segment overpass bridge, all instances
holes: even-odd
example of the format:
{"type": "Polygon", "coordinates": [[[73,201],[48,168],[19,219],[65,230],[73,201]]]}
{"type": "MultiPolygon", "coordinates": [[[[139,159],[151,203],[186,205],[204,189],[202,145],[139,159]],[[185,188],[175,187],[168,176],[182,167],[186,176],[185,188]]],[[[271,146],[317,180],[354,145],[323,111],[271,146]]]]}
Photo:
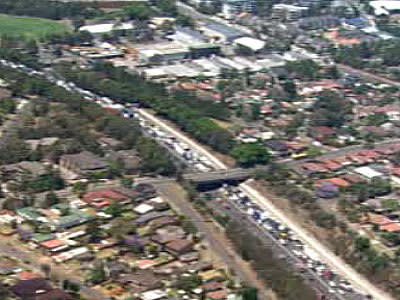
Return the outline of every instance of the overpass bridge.
{"type": "Polygon", "coordinates": [[[250,168],[248,169],[238,168],[226,170],[217,170],[205,173],[186,173],[182,175],[182,178],[187,181],[191,182],[198,185],[216,184],[220,184],[228,182],[232,182],[243,181],[250,178],[258,170],[266,170],[266,167],[261,167],[257,168],[250,168]]]}

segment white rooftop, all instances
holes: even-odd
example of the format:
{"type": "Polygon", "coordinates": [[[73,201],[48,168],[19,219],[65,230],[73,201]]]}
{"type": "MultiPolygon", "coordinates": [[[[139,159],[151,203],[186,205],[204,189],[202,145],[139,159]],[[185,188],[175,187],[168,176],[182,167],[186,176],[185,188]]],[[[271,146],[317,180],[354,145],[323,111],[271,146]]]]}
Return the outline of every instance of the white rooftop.
{"type": "Polygon", "coordinates": [[[153,206],[143,203],[144,204],[141,204],[134,208],[134,211],[140,214],[145,214],[153,210],[153,206]]]}
{"type": "Polygon", "coordinates": [[[390,0],[380,0],[376,1],[372,1],[369,3],[374,9],[375,14],[378,15],[387,15],[389,14],[391,10],[400,10],[400,1],[390,0]]]}
{"type": "Polygon", "coordinates": [[[367,166],[363,166],[365,167],[361,167],[354,169],[354,173],[355,172],[365,177],[370,179],[374,177],[381,177],[382,175],[383,174],[367,166]]]}
{"type": "Polygon", "coordinates": [[[261,40],[255,38],[249,37],[242,37],[235,40],[234,41],[235,44],[243,46],[249,48],[254,51],[258,51],[264,48],[265,44],[265,42],[261,40]]]}
{"type": "Polygon", "coordinates": [[[141,296],[143,300],[156,300],[161,299],[167,296],[167,293],[161,290],[153,290],[151,291],[143,292],[141,296]]]}
{"type": "Polygon", "coordinates": [[[104,33],[110,32],[114,30],[127,30],[132,29],[135,27],[130,23],[124,23],[117,25],[110,23],[106,23],[108,24],[102,24],[90,25],[84,26],[79,29],[81,31],[87,31],[93,34],[104,33]]]}

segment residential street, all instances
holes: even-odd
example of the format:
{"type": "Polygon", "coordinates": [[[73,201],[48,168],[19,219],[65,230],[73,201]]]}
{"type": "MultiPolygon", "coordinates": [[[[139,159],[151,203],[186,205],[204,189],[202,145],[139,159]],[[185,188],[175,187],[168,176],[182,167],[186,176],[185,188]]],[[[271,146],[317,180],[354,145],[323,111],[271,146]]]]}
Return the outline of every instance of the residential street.
{"type": "Polygon", "coordinates": [[[337,64],[337,67],[342,71],[347,72],[345,73],[355,74],[368,80],[381,82],[387,84],[396,86],[400,86],[400,82],[389,79],[385,77],[368,72],[358,69],[353,68],[349,66],[342,64],[337,64]]]}
{"type": "Polygon", "coordinates": [[[71,274],[68,270],[64,269],[62,266],[56,265],[47,257],[39,257],[35,253],[31,252],[24,251],[21,247],[16,247],[12,245],[12,240],[5,241],[0,239],[0,252],[3,254],[15,259],[28,268],[32,269],[33,267],[36,271],[40,272],[42,264],[47,264],[51,266],[51,276],[61,281],[66,280],[79,284],[81,288],[80,291],[81,295],[88,299],[97,300],[109,300],[109,298],[99,291],[85,285],[81,280],[82,277],[71,274]]]}
{"type": "MultiPolygon", "coordinates": [[[[392,297],[372,284],[363,276],[357,272],[350,266],[341,259],[335,255],[326,247],[314,238],[303,228],[298,225],[295,221],[290,219],[279,209],[273,205],[271,201],[260,193],[250,185],[246,183],[241,186],[243,190],[260,205],[260,207],[268,211],[274,215],[291,229],[309,246],[320,255],[323,261],[329,265],[334,270],[346,278],[357,288],[369,294],[376,299],[384,300],[393,299],[392,297]]],[[[177,130],[166,124],[160,119],[141,109],[139,111],[142,116],[159,126],[198,151],[207,157],[214,165],[216,169],[228,170],[228,167],[202,146],[192,140],[177,130]]]]}
{"type": "Polygon", "coordinates": [[[235,271],[237,277],[251,285],[256,286],[259,290],[263,300],[270,300],[275,299],[271,291],[266,290],[264,283],[256,279],[256,274],[251,268],[249,264],[244,261],[233,249],[229,241],[224,234],[217,230],[218,228],[213,222],[206,219],[183,197],[179,197],[179,192],[183,192],[183,190],[179,190],[179,185],[167,183],[157,185],[157,188],[161,194],[165,196],[181,213],[192,220],[202,234],[204,234],[208,244],[211,249],[224,263],[235,271]]]}

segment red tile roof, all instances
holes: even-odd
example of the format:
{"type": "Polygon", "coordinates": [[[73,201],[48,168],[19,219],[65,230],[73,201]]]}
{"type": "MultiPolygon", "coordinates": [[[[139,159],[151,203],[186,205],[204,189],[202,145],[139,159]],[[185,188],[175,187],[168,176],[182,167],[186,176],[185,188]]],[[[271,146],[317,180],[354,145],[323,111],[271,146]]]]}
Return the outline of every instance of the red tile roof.
{"type": "Polygon", "coordinates": [[[385,216],[377,214],[370,213],[368,214],[369,220],[369,222],[372,224],[380,225],[381,226],[393,223],[394,222],[385,216]]]}
{"type": "Polygon", "coordinates": [[[333,161],[343,165],[343,164],[347,163],[351,163],[351,161],[345,156],[341,156],[331,159],[333,161]]]}
{"type": "Polygon", "coordinates": [[[315,163],[304,163],[302,166],[303,169],[314,172],[327,172],[328,170],[323,164],[315,163]]]}
{"type": "Polygon", "coordinates": [[[27,271],[22,271],[20,274],[20,279],[23,280],[28,280],[37,279],[41,277],[40,275],[33,272],[27,271]]]}
{"type": "Polygon", "coordinates": [[[323,181],[331,183],[339,187],[346,187],[350,186],[349,182],[348,182],[345,180],[341,178],[329,178],[331,179],[326,179],[323,181]]]}
{"type": "Polygon", "coordinates": [[[218,300],[222,300],[227,299],[228,295],[228,292],[224,290],[220,290],[218,291],[210,292],[206,294],[206,299],[218,300]]]}
{"type": "Polygon", "coordinates": [[[88,192],[83,196],[83,200],[89,202],[101,200],[110,200],[121,201],[129,199],[128,197],[112,189],[100,189],[102,190],[97,190],[89,192],[88,192]]]}
{"type": "Polygon", "coordinates": [[[52,249],[57,248],[65,245],[64,244],[62,241],[58,240],[49,240],[41,243],[40,242],[40,246],[45,247],[43,248],[52,249]]]}
{"type": "Polygon", "coordinates": [[[400,167],[395,167],[390,170],[392,175],[400,176],[400,167]]]}
{"type": "Polygon", "coordinates": [[[380,230],[387,232],[400,232],[400,225],[397,223],[391,223],[383,225],[380,226],[380,230]]]}
{"type": "Polygon", "coordinates": [[[313,133],[314,131],[317,135],[330,136],[336,134],[336,131],[330,127],[326,126],[317,126],[313,128],[313,133]]]}
{"type": "Polygon", "coordinates": [[[322,162],[326,168],[327,168],[331,171],[335,171],[341,169],[342,167],[342,165],[341,164],[336,162],[332,160],[326,160],[322,161],[322,162]]]}

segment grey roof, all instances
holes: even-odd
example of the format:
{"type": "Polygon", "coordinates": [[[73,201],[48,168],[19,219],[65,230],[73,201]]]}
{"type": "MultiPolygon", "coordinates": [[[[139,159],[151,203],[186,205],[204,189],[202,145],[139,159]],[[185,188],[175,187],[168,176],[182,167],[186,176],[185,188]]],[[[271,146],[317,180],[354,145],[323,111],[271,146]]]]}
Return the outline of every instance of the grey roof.
{"type": "Polygon", "coordinates": [[[247,34],[241,31],[229,26],[219,23],[211,21],[207,21],[204,26],[223,35],[228,39],[233,39],[245,36],[247,36],[247,34]]]}
{"type": "Polygon", "coordinates": [[[165,211],[163,212],[151,212],[144,215],[143,215],[134,221],[135,223],[139,224],[143,224],[155,219],[163,217],[172,216],[174,214],[169,211],[165,211]]]}
{"type": "Polygon", "coordinates": [[[108,167],[109,166],[107,162],[105,162],[102,158],[97,156],[90,152],[85,151],[77,154],[65,155],[63,155],[61,159],[66,160],[80,168],[82,171],[89,170],[87,171],[93,170],[104,169],[108,167]]]}
{"type": "Polygon", "coordinates": [[[181,32],[192,37],[192,38],[197,39],[204,41],[206,41],[206,39],[204,35],[203,35],[199,32],[194,30],[187,27],[185,27],[177,26],[176,30],[177,32],[181,32]]]}

